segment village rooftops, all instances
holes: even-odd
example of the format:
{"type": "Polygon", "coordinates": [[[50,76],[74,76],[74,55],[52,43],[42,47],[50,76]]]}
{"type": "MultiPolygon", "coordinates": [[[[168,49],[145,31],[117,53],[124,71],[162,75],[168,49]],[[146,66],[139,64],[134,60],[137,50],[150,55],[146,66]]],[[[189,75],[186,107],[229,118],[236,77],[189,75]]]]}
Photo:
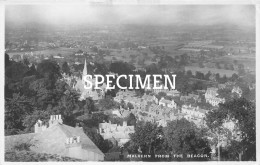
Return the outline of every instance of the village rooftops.
{"type": "Polygon", "coordinates": [[[205,113],[204,114],[208,113],[209,110],[202,109],[198,106],[196,107],[189,105],[184,105],[183,104],[182,109],[184,109],[192,111],[197,111],[201,113],[205,113]]]}

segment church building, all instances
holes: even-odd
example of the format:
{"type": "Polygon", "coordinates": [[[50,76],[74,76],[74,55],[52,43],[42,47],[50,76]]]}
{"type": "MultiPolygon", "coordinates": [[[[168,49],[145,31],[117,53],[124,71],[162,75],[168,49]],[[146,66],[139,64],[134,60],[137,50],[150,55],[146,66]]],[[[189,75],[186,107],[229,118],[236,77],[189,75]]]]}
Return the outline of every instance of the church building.
{"type": "Polygon", "coordinates": [[[81,94],[80,99],[80,100],[84,100],[89,97],[93,99],[94,100],[98,100],[104,98],[106,90],[106,84],[103,83],[103,85],[98,87],[102,88],[100,89],[95,89],[95,78],[94,78],[91,80],[93,85],[92,89],[86,89],[84,88],[84,84],[86,83],[83,79],[84,76],[88,75],[87,68],[87,63],[85,59],[84,69],[83,70],[82,76],[81,78],[77,78],[76,82],[74,86],[74,90],[75,89],[81,94]]]}

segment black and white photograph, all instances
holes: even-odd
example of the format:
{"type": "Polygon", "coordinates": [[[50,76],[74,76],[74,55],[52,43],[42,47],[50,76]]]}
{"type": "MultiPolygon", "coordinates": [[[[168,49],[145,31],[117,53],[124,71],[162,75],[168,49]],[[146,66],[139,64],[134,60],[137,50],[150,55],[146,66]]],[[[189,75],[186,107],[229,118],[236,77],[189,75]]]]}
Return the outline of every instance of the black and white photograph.
{"type": "Polygon", "coordinates": [[[76,3],[34,4],[4,4],[4,31],[3,98],[2,103],[4,108],[3,119],[4,162],[155,162],[194,162],[257,161],[256,124],[256,30],[257,24],[256,13],[260,11],[255,4],[133,4],[117,4],[83,3],[76,3]]]}

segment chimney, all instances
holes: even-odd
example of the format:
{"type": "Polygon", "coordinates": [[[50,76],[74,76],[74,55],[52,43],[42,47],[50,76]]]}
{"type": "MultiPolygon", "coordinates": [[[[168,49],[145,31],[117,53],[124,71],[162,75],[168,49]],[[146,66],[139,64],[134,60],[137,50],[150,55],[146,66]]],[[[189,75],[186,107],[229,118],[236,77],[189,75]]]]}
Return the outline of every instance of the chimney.
{"type": "Polygon", "coordinates": [[[45,124],[44,126],[41,120],[39,120],[35,123],[34,127],[34,131],[35,133],[39,133],[45,130],[47,129],[45,128],[47,128],[45,124]]]}
{"type": "Polygon", "coordinates": [[[50,118],[49,122],[49,126],[50,126],[54,125],[58,123],[62,124],[63,122],[62,118],[61,120],[61,115],[51,115],[50,118]]]}
{"type": "Polygon", "coordinates": [[[123,121],[123,126],[127,126],[127,122],[125,121],[123,121]]]}

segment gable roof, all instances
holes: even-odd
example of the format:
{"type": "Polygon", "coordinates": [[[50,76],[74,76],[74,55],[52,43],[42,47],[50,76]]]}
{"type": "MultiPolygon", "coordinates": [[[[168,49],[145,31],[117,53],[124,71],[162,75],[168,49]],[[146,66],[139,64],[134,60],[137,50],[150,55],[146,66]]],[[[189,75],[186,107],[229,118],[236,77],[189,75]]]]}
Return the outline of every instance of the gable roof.
{"type": "Polygon", "coordinates": [[[90,150],[96,153],[98,153],[102,155],[104,155],[96,145],[92,142],[90,138],[86,135],[81,127],[77,127],[77,128],[62,124],[58,123],[55,125],[51,127],[55,127],[55,126],[59,128],[65,135],[68,138],[76,136],[80,136],[81,141],[82,145],[82,148],[85,149],[90,150]]]}
{"type": "Polygon", "coordinates": [[[66,151],[66,148],[65,143],[67,138],[70,138],[76,136],[80,136],[80,142],[82,146],[82,150],[83,149],[105,156],[104,155],[100,150],[91,140],[84,132],[82,128],[78,127],[79,128],[76,128],[66,125],[58,123],[55,124],[47,128],[46,130],[39,133],[22,134],[20,135],[6,136],[5,139],[6,142],[5,145],[6,150],[10,150],[13,147],[18,143],[26,143],[30,142],[31,145],[32,143],[31,149],[32,151],[40,153],[47,153],[52,154],[65,155],[66,151]]]}

